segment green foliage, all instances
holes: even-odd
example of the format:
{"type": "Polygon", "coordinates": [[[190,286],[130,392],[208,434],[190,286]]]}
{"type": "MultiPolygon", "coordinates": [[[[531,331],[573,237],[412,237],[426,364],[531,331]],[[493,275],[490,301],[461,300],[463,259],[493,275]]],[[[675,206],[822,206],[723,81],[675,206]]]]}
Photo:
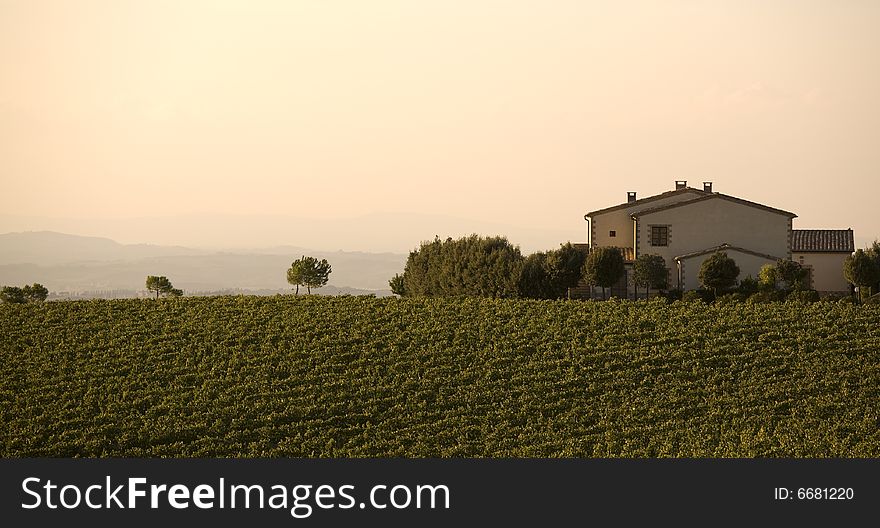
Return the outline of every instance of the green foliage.
{"type": "MultiPolygon", "coordinates": [[[[872,244],[872,246],[865,251],[868,256],[873,260],[877,269],[880,270],[880,241],[875,240],[872,244]]],[[[871,287],[871,291],[875,294],[880,292],[880,272],[878,272],[878,276],[875,282],[871,287]]]]}
{"type": "Polygon", "coordinates": [[[327,284],[332,268],[326,259],[319,260],[310,256],[303,256],[293,262],[287,272],[287,280],[291,285],[295,285],[297,295],[300,286],[305,286],[309,295],[312,288],[319,288],[327,284]]]}
{"type": "Polygon", "coordinates": [[[455,296],[509,298],[518,296],[518,284],[523,264],[523,258],[518,247],[511,245],[505,237],[482,237],[475,234],[456,240],[449,238],[442,242],[438,237],[432,242],[423,242],[419,249],[410,253],[403,274],[404,287],[407,297],[444,297],[455,296]]]}
{"type": "Polygon", "coordinates": [[[27,298],[24,291],[21,287],[11,286],[3,286],[2,290],[0,290],[0,299],[3,303],[18,304],[22,304],[27,302],[27,298]]]}
{"type": "Polygon", "coordinates": [[[174,295],[175,289],[167,277],[163,276],[147,276],[145,284],[147,290],[155,293],[157,300],[160,295],[174,295]]]}
{"type": "Polygon", "coordinates": [[[673,302],[677,300],[682,300],[684,293],[680,288],[675,288],[668,291],[662,296],[668,301],[673,302]]]}
{"type": "Polygon", "coordinates": [[[715,301],[715,303],[720,304],[732,304],[744,302],[750,297],[746,294],[741,292],[734,292],[719,296],[715,301]]]}
{"type": "Polygon", "coordinates": [[[759,288],[763,291],[774,291],[777,289],[779,278],[776,266],[772,264],[764,264],[759,271],[759,279],[758,277],[759,288]]]}
{"type": "Polygon", "coordinates": [[[603,291],[603,300],[605,297],[605,290],[618,282],[625,273],[623,255],[619,249],[614,247],[594,247],[590,252],[583,267],[583,275],[585,279],[589,284],[602,287],[603,291]]]}
{"type": "Polygon", "coordinates": [[[703,289],[693,290],[685,291],[682,296],[682,300],[690,302],[695,301],[701,301],[705,303],[710,303],[715,301],[716,297],[713,291],[703,289]]]}
{"type": "Polygon", "coordinates": [[[759,281],[755,279],[750,275],[745,278],[741,280],[738,287],[738,291],[748,297],[758,291],[760,287],[759,281]]]}
{"type": "Polygon", "coordinates": [[[699,273],[699,279],[701,284],[714,292],[716,298],[719,290],[725,290],[735,286],[740,270],[735,261],[724,252],[718,251],[703,261],[699,273]]]}
{"type": "Polygon", "coordinates": [[[634,261],[633,278],[636,287],[641,286],[646,288],[648,296],[650,296],[650,289],[660,290],[668,288],[668,269],[663,258],[659,255],[647,254],[642,254],[634,261]]]}
{"type": "Polygon", "coordinates": [[[868,457],[880,457],[878,325],[880,307],[825,303],[719,304],[648,302],[578,303],[522,300],[331,297],[228,297],[186,297],[170,303],[107,300],[0,305],[0,424],[0,456],[7,457],[868,457]]]}
{"type": "Polygon", "coordinates": [[[546,252],[541,252],[530,255],[524,261],[518,284],[519,293],[521,297],[538,299],[557,299],[566,298],[569,289],[577,286],[581,278],[582,270],[586,257],[586,252],[578,249],[570,243],[565,243],[557,250],[546,252]]]}
{"type": "Polygon", "coordinates": [[[759,289],[763,291],[773,291],[780,289],[785,291],[804,290],[809,288],[809,284],[807,284],[808,273],[806,269],[802,267],[800,263],[785,259],[779,259],[775,264],[765,264],[761,269],[759,273],[759,289]]]}
{"type": "Polygon", "coordinates": [[[854,254],[847,257],[844,263],[844,277],[851,283],[859,287],[859,295],[861,301],[864,288],[869,288],[880,280],[880,267],[870,254],[859,248],[854,254]]]}
{"type": "Polygon", "coordinates": [[[25,285],[24,287],[8,286],[4,286],[0,292],[0,301],[13,304],[22,304],[30,302],[44,302],[48,296],[48,289],[38,282],[32,285],[25,285]]]}
{"type": "Polygon", "coordinates": [[[786,297],[787,302],[788,301],[806,303],[811,303],[818,302],[820,298],[819,293],[814,290],[794,290],[789,293],[786,297]]]}
{"type": "Polygon", "coordinates": [[[762,290],[750,296],[747,300],[748,303],[757,304],[768,303],[785,300],[785,293],[777,290],[762,290]]]}
{"type": "Polygon", "coordinates": [[[800,263],[785,259],[781,259],[776,262],[776,274],[783,284],[784,289],[789,290],[804,290],[809,288],[809,284],[806,283],[808,273],[806,269],[802,267],[800,263]]]}
{"type": "Polygon", "coordinates": [[[389,280],[389,285],[393,294],[397,295],[402,297],[406,295],[405,289],[405,285],[404,281],[403,276],[399,274],[395,274],[393,278],[389,280]]]}
{"type": "Polygon", "coordinates": [[[44,302],[48,296],[49,291],[46,287],[39,283],[35,283],[31,285],[27,285],[22,288],[23,293],[28,302],[44,302]]]}

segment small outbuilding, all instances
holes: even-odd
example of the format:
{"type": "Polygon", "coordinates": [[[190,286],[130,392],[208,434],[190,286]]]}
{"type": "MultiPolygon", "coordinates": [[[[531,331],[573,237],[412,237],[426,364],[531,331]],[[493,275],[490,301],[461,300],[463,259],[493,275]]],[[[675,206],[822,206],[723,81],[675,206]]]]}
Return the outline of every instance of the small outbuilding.
{"type": "Polygon", "coordinates": [[[808,270],[811,287],[821,293],[850,293],[851,286],[844,277],[842,270],[845,258],[855,252],[853,233],[852,229],[793,229],[792,234],[792,260],[798,262],[808,270]]]}

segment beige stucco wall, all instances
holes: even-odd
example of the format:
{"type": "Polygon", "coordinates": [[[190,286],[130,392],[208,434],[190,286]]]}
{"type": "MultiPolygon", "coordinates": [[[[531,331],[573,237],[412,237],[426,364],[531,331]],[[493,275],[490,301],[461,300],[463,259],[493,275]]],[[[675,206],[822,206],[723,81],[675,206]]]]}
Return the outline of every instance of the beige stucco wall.
{"type": "MultiPolygon", "coordinates": [[[[770,259],[737,251],[732,249],[727,249],[722,251],[735,261],[740,270],[738,281],[750,276],[757,279],[761,267],[767,264],[773,264],[775,260],[770,259]]],[[[699,281],[699,271],[704,261],[712,255],[712,252],[681,260],[682,289],[687,290],[697,289],[702,287],[699,281]]],[[[673,275],[673,286],[675,286],[677,281],[677,268],[674,268],[673,275]]]]}
{"type": "Polygon", "coordinates": [[[638,220],[638,231],[637,254],[657,254],[664,257],[669,268],[675,269],[674,257],[726,244],[781,258],[789,258],[791,220],[788,216],[715,197],[690,204],[640,216],[638,220]],[[650,245],[650,225],[669,225],[669,245],[656,247],[650,245]]]}
{"type": "Polygon", "coordinates": [[[850,287],[843,274],[843,265],[845,258],[849,255],[846,253],[792,253],[793,260],[813,269],[813,289],[822,292],[849,293],[850,287]]]}
{"type": "Polygon", "coordinates": [[[684,192],[665,198],[654,200],[647,203],[598,214],[591,218],[592,246],[597,247],[602,246],[633,247],[634,239],[634,226],[631,214],[635,211],[651,207],[656,207],[693,199],[703,195],[695,191],[693,192],[684,192]],[[616,237],[609,237],[609,231],[616,230],[616,237]]]}

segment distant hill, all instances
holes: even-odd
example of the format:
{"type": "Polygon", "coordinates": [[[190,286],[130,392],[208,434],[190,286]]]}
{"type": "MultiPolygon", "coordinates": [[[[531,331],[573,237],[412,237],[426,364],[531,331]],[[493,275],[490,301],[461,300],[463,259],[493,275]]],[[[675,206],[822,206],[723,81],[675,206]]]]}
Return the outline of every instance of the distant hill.
{"type": "Polygon", "coordinates": [[[143,244],[121,244],[106,238],[80,236],[48,231],[37,231],[0,234],[0,265],[31,263],[46,265],[80,262],[99,262],[140,259],[144,258],[204,254],[203,251],[177,246],[162,246],[143,244]]]}
{"type": "Polygon", "coordinates": [[[25,232],[0,235],[0,284],[21,284],[39,282],[54,292],[62,291],[71,292],[118,290],[143,290],[146,275],[165,275],[179,288],[189,293],[235,289],[275,291],[289,289],[285,273],[293,260],[305,254],[329,260],[333,268],[326,292],[351,293],[380,293],[388,291],[388,279],[403,270],[407,255],[390,253],[344,252],[320,252],[293,246],[282,246],[240,251],[214,252],[177,246],[134,245],[121,244],[106,238],[87,237],[51,232],[25,232]]]}

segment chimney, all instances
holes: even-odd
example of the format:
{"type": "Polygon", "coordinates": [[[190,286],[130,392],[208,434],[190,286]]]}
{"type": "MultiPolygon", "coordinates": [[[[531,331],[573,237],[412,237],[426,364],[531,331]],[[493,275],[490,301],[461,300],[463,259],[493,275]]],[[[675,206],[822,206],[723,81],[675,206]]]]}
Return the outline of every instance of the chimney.
{"type": "Polygon", "coordinates": [[[680,181],[675,181],[675,188],[676,190],[683,189],[687,187],[687,181],[683,180],[678,180],[680,181]]]}
{"type": "Polygon", "coordinates": [[[712,193],[712,182],[710,181],[706,182],[703,182],[703,188],[704,192],[712,193]]]}
{"type": "Polygon", "coordinates": [[[630,203],[635,202],[636,200],[636,192],[627,192],[627,202],[630,203]]]}

